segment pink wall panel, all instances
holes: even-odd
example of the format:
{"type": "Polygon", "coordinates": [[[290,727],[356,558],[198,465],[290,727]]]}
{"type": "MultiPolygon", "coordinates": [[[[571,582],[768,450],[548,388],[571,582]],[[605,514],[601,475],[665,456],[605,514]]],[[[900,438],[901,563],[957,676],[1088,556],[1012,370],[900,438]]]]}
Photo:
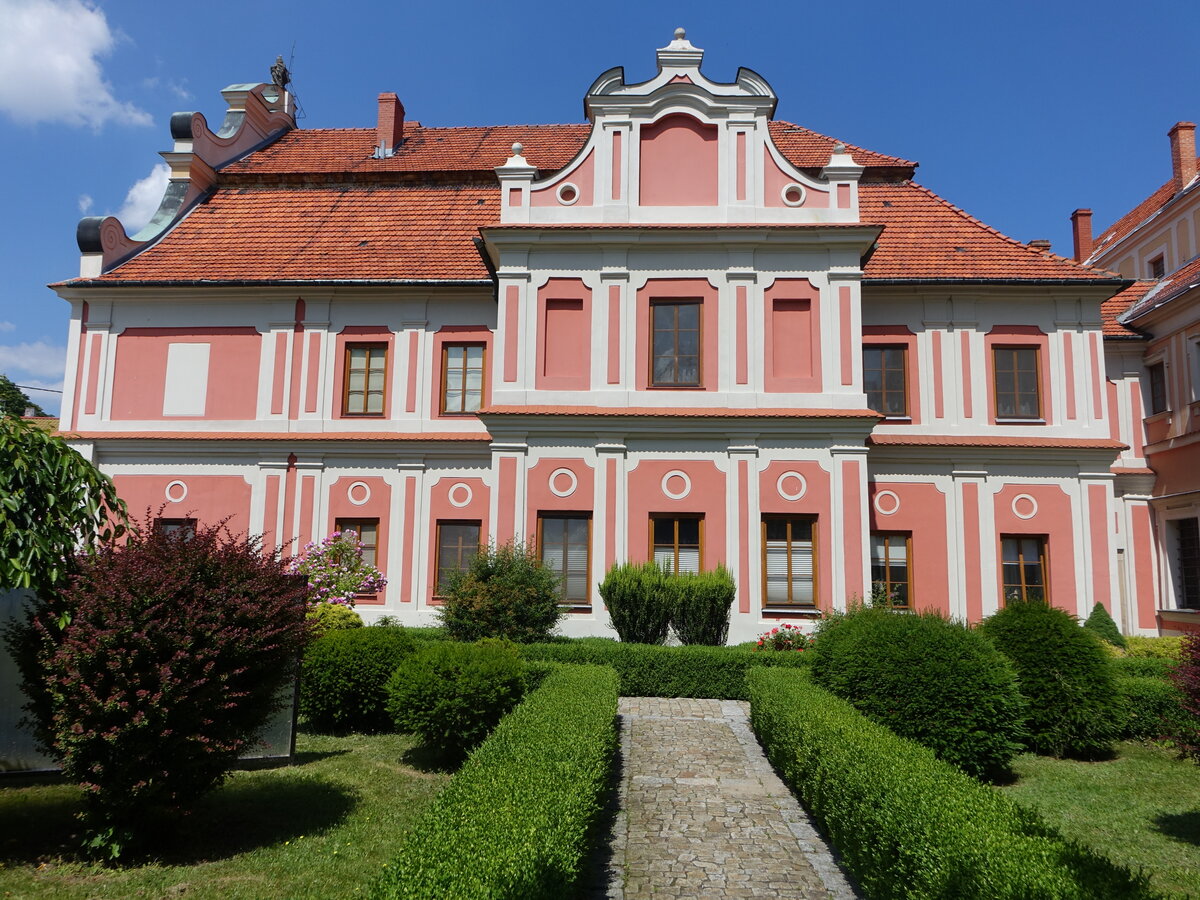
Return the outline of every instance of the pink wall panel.
{"type": "MultiPolygon", "coordinates": [[[[649,518],[651,514],[700,514],[704,516],[704,540],[702,565],[705,570],[713,570],[718,563],[726,564],[726,477],[713,462],[692,459],[670,460],[641,460],[628,476],[629,506],[628,535],[630,560],[637,562],[647,560],[650,551],[649,518]],[[668,497],[662,487],[664,476],[675,470],[683,472],[691,479],[691,489],[687,496],[677,500],[668,497]]],[[[678,493],[680,479],[672,479],[669,488],[678,493]]]]}
{"type": "Polygon", "coordinates": [[[296,490],[298,473],[296,467],[297,458],[294,453],[288,455],[288,463],[283,482],[283,527],[278,539],[278,545],[285,556],[291,556],[296,554],[300,548],[296,541],[296,533],[295,513],[297,497],[296,490]]]}
{"type": "Polygon", "coordinates": [[[593,511],[595,492],[595,474],[593,468],[583,460],[572,458],[544,458],[528,470],[526,484],[526,495],[528,499],[527,516],[525,526],[527,538],[536,536],[538,512],[589,512],[593,511]],[[553,487],[561,493],[570,489],[572,481],[569,476],[559,473],[564,468],[574,475],[574,488],[567,497],[560,497],[551,490],[551,475],[555,476],[553,487]]]}
{"type": "Polygon", "coordinates": [[[538,290],[538,327],[537,344],[538,366],[535,382],[539,390],[587,390],[590,386],[591,344],[591,291],[580,279],[552,278],[538,290]]]}
{"type": "MultiPolygon", "coordinates": [[[[317,412],[318,394],[318,382],[320,370],[320,351],[321,335],[315,332],[308,334],[308,357],[306,379],[305,410],[308,414],[317,412]]],[[[340,404],[335,403],[335,407],[340,410],[340,404]]],[[[389,367],[392,362],[389,357],[389,367]]],[[[340,397],[340,393],[334,395],[340,397]]]]}
{"type": "MultiPolygon", "coordinates": [[[[400,576],[401,565],[395,566],[396,572],[390,572],[387,547],[390,536],[391,508],[391,487],[384,478],[375,476],[341,476],[330,486],[325,527],[326,535],[334,532],[337,519],[378,518],[376,568],[391,580],[400,576]],[[364,493],[361,487],[356,487],[352,493],[350,487],[359,483],[366,485],[370,493],[363,503],[352,502],[351,497],[358,501],[364,500],[364,493]]],[[[361,597],[356,601],[361,604],[384,604],[384,597],[381,591],[379,594],[361,597]]]]}
{"type": "MultiPolygon", "coordinates": [[[[942,332],[935,328],[932,333],[932,358],[934,390],[934,414],[936,419],[944,419],[944,396],[943,373],[942,342],[942,332]]],[[[916,357],[910,353],[910,359],[915,361],[916,357]]]]}
{"type": "Polygon", "coordinates": [[[605,486],[606,508],[607,512],[605,524],[605,544],[606,548],[605,565],[606,571],[616,563],[617,553],[617,460],[609,457],[606,461],[605,486]]]}
{"type": "MultiPolygon", "coordinates": [[[[832,577],[833,545],[840,539],[832,527],[831,475],[815,461],[774,461],[759,476],[759,510],[764,514],[816,516],[818,525],[817,546],[817,597],[820,609],[831,610],[833,602],[832,577]],[[780,478],[791,472],[800,474],[805,484],[802,496],[793,500],[783,494],[794,496],[799,490],[799,481],[793,477],[784,478],[781,495],[780,478]]],[[[761,581],[755,588],[761,597],[763,589],[761,581]]],[[[749,527],[760,528],[760,522],[751,522],[749,527]]]]}
{"type": "Polygon", "coordinates": [[[857,460],[841,460],[844,490],[843,503],[843,536],[842,540],[846,567],[845,577],[846,590],[849,596],[865,597],[868,593],[863,581],[862,569],[858,562],[863,559],[865,549],[862,542],[862,525],[861,514],[863,497],[859,477],[861,463],[857,460]]]}
{"type": "MultiPolygon", "coordinates": [[[[763,164],[764,184],[763,205],[769,208],[778,208],[787,206],[783,200],[783,191],[784,187],[795,182],[794,178],[780,169],[768,149],[764,147],[763,164]]],[[[805,198],[800,208],[829,208],[830,199],[828,192],[815,189],[810,186],[805,189],[805,198]]]]}
{"type": "Polygon", "coordinates": [[[118,475],[113,478],[119,495],[127,504],[131,517],[140,521],[148,512],[152,518],[194,518],[202,525],[215,525],[224,519],[229,518],[229,530],[235,534],[250,530],[249,516],[251,495],[251,487],[242,476],[208,475],[118,475]],[[168,485],[172,485],[171,496],[177,497],[183,494],[182,499],[173,502],[167,495],[168,485]],[[186,489],[184,492],[172,482],[182,482],[186,489]]]}
{"type": "Polygon", "coordinates": [[[869,483],[869,527],[872,532],[908,532],[911,536],[912,550],[911,567],[913,607],[919,610],[934,609],[946,615],[950,615],[947,510],[947,496],[932,483],[869,483]],[[885,511],[896,510],[888,514],[879,513],[874,500],[882,492],[892,492],[899,500],[899,505],[890,497],[885,496],[879,504],[885,511]]]}
{"type": "Polygon", "coordinates": [[[612,384],[618,384],[620,380],[621,322],[621,288],[616,285],[610,285],[608,300],[608,330],[607,341],[608,347],[607,370],[607,383],[612,384]]]}
{"type": "Polygon", "coordinates": [[[699,299],[702,303],[701,321],[702,335],[702,384],[700,388],[651,388],[655,390],[679,391],[700,390],[714,391],[718,389],[718,291],[707,279],[650,279],[637,293],[636,368],[636,388],[644,390],[649,387],[649,359],[650,353],[649,336],[650,304],[653,299],[699,299]]]}
{"type": "Polygon", "coordinates": [[[272,415],[281,415],[283,411],[287,358],[286,357],[289,340],[289,334],[282,332],[277,332],[274,336],[274,350],[271,409],[272,415]]]}
{"type": "MultiPolygon", "coordinates": [[[[1047,562],[1050,598],[1051,603],[1073,614],[1078,614],[1079,597],[1076,592],[1074,544],[1074,535],[1077,527],[1082,529],[1085,523],[1073,521],[1070,498],[1058,485],[1032,484],[1008,484],[996,494],[994,501],[997,541],[995,551],[997,564],[994,576],[997,592],[1001,592],[1000,549],[1000,537],[1004,535],[1038,535],[1047,537],[1047,562]],[[1036,513],[1029,518],[1020,518],[1014,510],[1013,499],[1022,494],[1032,497],[1037,503],[1036,513]]],[[[1024,514],[1028,514],[1029,506],[1026,500],[1016,506],[1024,514]]]]}
{"type": "Polygon", "coordinates": [[[517,381],[518,363],[519,302],[520,290],[519,285],[507,285],[505,299],[505,340],[504,347],[505,351],[504,380],[507,384],[517,381]]]}
{"type": "Polygon", "coordinates": [[[738,606],[739,612],[744,614],[750,612],[750,562],[749,539],[751,526],[749,519],[749,488],[750,468],[747,459],[737,460],[738,472],[738,532],[741,536],[739,543],[739,568],[740,576],[737,586],[738,606]]]}
{"type": "Polygon", "coordinates": [[[736,133],[735,143],[736,191],[736,200],[745,201],[747,194],[747,134],[743,130],[736,133]]]}
{"type": "Polygon", "coordinates": [[[686,114],[667,115],[655,123],[641,128],[640,153],[640,205],[645,206],[715,206],[718,201],[718,128],[714,125],[707,125],[686,114]]]}
{"type": "Polygon", "coordinates": [[[413,576],[416,562],[415,556],[417,544],[415,529],[415,510],[418,481],[416,477],[410,476],[404,478],[404,521],[402,539],[402,558],[397,575],[401,578],[401,603],[412,603],[413,576]]]}
{"type": "Polygon", "coordinates": [[[965,417],[970,419],[973,415],[972,378],[970,343],[970,333],[963,330],[960,334],[960,339],[962,374],[962,384],[964,411],[965,417]]]}
{"type": "Polygon", "coordinates": [[[1073,336],[1072,332],[1063,332],[1062,336],[1066,391],[1066,418],[1073,421],[1077,418],[1076,402],[1073,336]]]}
{"type": "Polygon", "coordinates": [[[612,136],[612,161],[611,184],[611,199],[616,200],[621,199],[623,156],[623,132],[614,132],[612,136]]]}
{"type": "MultiPolygon", "coordinates": [[[[99,334],[92,334],[90,338],[90,352],[88,360],[88,372],[85,411],[86,415],[94,415],[96,411],[100,365],[101,348],[103,336],[99,334]]],[[[126,400],[125,391],[136,391],[137,389],[118,380],[114,387],[113,418],[121,418],[118,414],[118,398],[131,404],[136,401],[136,395],[130,397],[126,400]]],[[[156,417],[161,417],[162,405],[161,401],[162,381],[165,376],[165,348],[162,366],[162,377],[159,386],[159,402],[156,417]]],[[[136,367],[138,361],[130,357],[130,366],[136,367]]],[[[118,366],[122,358],[118,354],[118,366]]]]}
{"type": "MultiPolygon", "coordinates": [[[[206,343],[211,346],[205,416],[171,416],[170,419],[255,419],[257,412],[257,398],[262,337],[254,327],[192,327],[188,328],[129,328],[117,336],[112,409],[112,419],[117,420],[162,419],[168,347],[173,343],[206,343]]],[[[92,358],[98,363],[98,354],[92,358]]]]}
{"type": "Polygon", "coordinates": [[[963,557],[963,568],[965,576],[967,619],[969,623],[976,623],[982,620],[982,554],[980,516],[980,485],[975,482],[962,483],[962,528],[964,552],[963,557]]]}
{"type": "Polygon", "coordinates": [[[1154,574],[1154,539],[1149,507],[1139,504],[1131,507],[1133,553],[1135,572],[1136,607],[1137,627],[1151,629],[1157,627],[1157,591],[1154,574]]]}
{"type": "Polygon", "coordinates": [[[280,492],[282,488],[283,480],[280,475],[268,475],[264,482],[264,494],[263,550],[268,553],[274,552],[279,546],[279,538],[278,527],[280,492]]]}
{"type": "Polygon", "coordinates": [[[571,206],[593,206],[594,185],[595,153],[590,151],[585,159],[571,172],[566,177],[565,182],[558,182],[552,186],[530,191],[531,207],[557,207],[562,205],[557,196],[560,185],[568,181],[577,188],[577,200],[571,206]]]}
{"type": "Polygon", "coordinates": [[[735,372],[736,384],[748,384],[748,355],[747,286],[739,285],[736,289],[736,324],[735,347],[735,372]]]}
{"type": "Polygon", "coordinates": [[[853,344],[851,332],[852,324],[851,299],[851,289],[846,286],[839,286],[838,291],[840,338],[841,370],[842,385],[849,385],[853,383],[853,344]]]}
{"type": "Polygon", "coordinates": [[[778,279],[764,292],[767,320],[767,332],[764,351],[764,385],[767,392],[817,392],[821,391],[820,292],[808,279],[778,279]]]}
{"type": "Polygon", "coordinates": [[[1087,492],[1092,559],[1091,580],[1093,588],[1093,602],[1102,603],[1107,610],[1112,611],[1112,601],[1110,589],[1110,552],[1108,504],[1108,489],[1106,485],[1090,484],[1087,492]]]}
{"type": "Polygon", "coordinates": [[[1093,412],[1095,418],[1100,419],[1103,414],[1101,387],[1102,380],[1099,359],[1100,355],[1099,346],[1099,335],[1092,331],[1089,335],[1089,354],[1092,392],[1093,412]]]}
{"type": "Polygon", "coordinates": [[[408,375],[406,389],[406,412],[412,413],[416,411],[416,402],[418,375],[419,353],[419,334],[414,330],[409,332],[408,365],[408,375]]]}
{"type": "Polygon", "coordinates": [[[497,543],[502,544],[512,541],[515,535],[514,522],[514,513],[516,506],[517,482],[517,459],[509,455],[499,458],[498,487],[498,505],[497,520],[494,526],[494,535],[497,543]]]}
{"type": "Polygon", "coordinates": [[[299,503],[300,511],[297,535],[297,543],[299,547],[303,547],[314,540],[313,529],[313,519],[315,500],[316,476],[301,474],[299,479],[300,491],[300,498],[299,503]]]}

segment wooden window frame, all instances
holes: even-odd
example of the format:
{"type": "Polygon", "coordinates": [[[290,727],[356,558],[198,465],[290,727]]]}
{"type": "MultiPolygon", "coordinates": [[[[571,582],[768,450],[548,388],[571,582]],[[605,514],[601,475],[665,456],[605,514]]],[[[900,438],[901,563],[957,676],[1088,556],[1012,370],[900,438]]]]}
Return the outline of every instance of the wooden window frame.
{"type": "MultiPolygon", "coordinates": [[[[911,532],[897,531],[874,531],[870,533],[870,538],[882,538],[887,541],[884,562],[885,578],[884,587],[885,595],[889,596],[888,606],[893,609],[908,610],[913,609],[913,571],[912,538],[911,532]],[[891,546],[890,542],[891,538],[900,538],[904,539],[906,566],[905,579],[904,583],[907,589],[907,604],[897,604],[889,600],[892,586],[900,583],[892,580],[890,574],[891,570],[890,558],[887,554],[891,546]]],[[[872,576],[872,595],[875,590],[875,585],[879,583],[872,576]]],[[[872,553],[869,557],[872,568],[874,565],[874,557],[872,553]]]]}
{"type": "MultiPolygon", "coordinates": [[[[591,607],[593,514],[589,512],[560,512],[552,511],[538,512],[536,527],[536,545],[539,560],[543,560],[544,537],[543,519],[574,519],[587,521],[587,560],[585,584],[587,585],[587,596],[582,602],[572,602],[566,596],[566,577],[563,578],[560,606],[567,609],[578,610],[591,607]]],[[[564,560],[567,558],[564,552],[564,560]]]]}
{"type": "Polygon", "coordinates": [[[156,533],[169,536],[168,528],[178,531],[186,531],[190,529],[190,533],[183,539],[190,540],[195,534],[199,521],[193,517],[155,517],[153,526],[156,533]]]}
{"type": "Polygon", "coordinates": [[[698,571],[705,572],[705,514],[675,513],[663,513],[649,515],[649,559],[653,562],[656,544],[654,538],[654,522],[661,520],[673,520],[674,524],[673,533],[673,560],[672,573],[679,574],[679,520],[695,520],[699,521],[698,536],[698,571]]]}
{"type": "Polygon", "coordinates": [[[1038,559],[1043,581],[1041,587],[1043,595],[1041,599],[1033,601],[1050,604],[1050,574],[1048,564],[1048,536],[1043,534],[1001,534],[999,543],[1000,555],[1001,607],[1009,602],[1008,594],[1010,588],[1019,592],[1018,602],[1029,602],[1028,591],[1030,586],[1025,579],[1025,561],[1021,549],[1020,541],[1034,540],[1038,542],[1038,559]],[[1005,540],[1014,540],[1018,542],[1017,563],[1021,581],[1020,585],[1010,585],[1006,583],[1004,573],[1005,565],[1003,548],[1005,540]]]}
{"type": "MultiPolygon", "coordinates": [[[[863,357],[864,389],[865,393],[866,363],[866,356],[868,352],[875,351],[900,350],[904,356],[901,371],[903,378],[903,386],[901,393],[903,404],[902,412],[896,413],[881,408],[876,410],[886,418],[901,419],[911,419],[909,399],[909,379],[908,375],[909,361],[908,344],[871,343],[863,346],[862,351],[863,357]]],[[[886,373],[892,371],[883,366],[881,356],[881,381],[886,382],[886,373]]],[[[885,403],[889,393],[885,387],[882,392],[885,403]]],[[[867,404],[870,405],[870,397],[867,404]]]]}
{"type": "Polygon", "coordinates": [[[1147,375],[1150,416],[1169,411],[1170,407],[1167,397],[1166,368],[1164,361],[1160,360],[1147,366],[1147,375]]]}
{"type": "Polygon", "coordinates": [[[379,517],[339,517],[335,519],[334,528],[336,532],[353,531],[356,535],[358,542],[362,544],[362,526],[367,523],[375,526],[375,544],[371,545],[363,544],[373,551],[373,558],[370,564],[378,570],[378,552],[381,535],[379,517]]]}
{"type": "Polygon", "coordinates": [[[483,545],[483,534],[482,521],[477,519],[450,519],[444,520],[438,519],[435,524],[434,565],[432,589],[434,598],[445,596],[439,592],[441,584],[441,554],[442,544],[441,539],[443,526],[456,526],[469,525],[474,526],[479,530],[477,548],[481,549],[483,545]]]}
{"type": "MultiPolygon", "coordinates": [[[[702,298],[651,298],[649,302],[647,387],[653,389],[704,389],[704,302],[702,298]],[[654,350],[655,322],[655,310],[668,307],[693,306],[697,307],[697,380],[693,382],[656,382],[655,377],[655,354],[654,350]]],[[[675,368],[678,372],[678,313],[676,313],[675,324],[675,368]]]]}
{"type": "MultiPolygon", "coordinates": [[[[478,411],[456,410],[448,410],[446,406],[448,361],[449,354],[452,349],[460,348],[478,347],[482,349],[480,391],[480,409],[485,405],[488,387],[488,349],[485,341],[446,341],[441,346],[439,405],[439,416],[476,416],[478,411]]],[[[463,404],[465,407],[466,393],[466,369],[463,368],[463,404]]]]}
{"type": "Polygon", "coordinates": [[[1166,262],[1164,254],[1159,254],[1149,260],[1147,264],[1149,273],[1149,280],[1160,280],[1164,278],[1166,274],[1166,262]]]}
{"type": "Polygon", "coordinates": [[[341,416],[346,417],[379,418],[386,417],[388,406],[388,343],[376,341],[347,341],[343,347],[343,368],[341,408],[341,416]],[[366,350],[368,354],[363,395],[363,411],[349,410],[351,358],[353,350],[366,350]],[[382,351],[384,382],[381,400],[381,410],[377,412],[366,411],[371,363],[372,351],[382,351]]]}
{"type": "Polygon", "coordinates": [[[762,514],[760,522],[760,557],[762,600],[762,607],[767,610],[820,610],[819,585],[820,584],[819,517],[815,515],[791,514],[762,514]],[[813,600],[811,604],[792,600],[768,602],[767,542],[767,525],[769,521],[787,520],[789,524],[789,535],[787,539],[788,569],[788,597],[792,597],[792,580],[791,576],[792,554],[791,520],[803,520],[811,525],[812,559],[812,590],[813,600]]]}
{"type": "MultiPolygon", "coordinates": [[[[996,344],[991,347],[992,357],[992,380],[994,411],[996,421],[1013,421],[1040,422],[1045,420],[1042,375],[1041,347],[1031,344],[996,344]],[[1015,353],[1022,351],[1032,352],[1034,361],[1034,374],[1037,402],[1037,411],[1035,415],[1021,415],[1015,412],[1007,414],[1001,412],[1001,394],[998,381],[999,376],[998,355],[1003,352],[1015,353]]],[[[1015,389],[1016,378],[1014,374],[1014,390],[1010,396],[1015,400],[1020,396],[1015,389]]],[[[1020,370],[1014,369],[1014,373],[1020,370]]]]}

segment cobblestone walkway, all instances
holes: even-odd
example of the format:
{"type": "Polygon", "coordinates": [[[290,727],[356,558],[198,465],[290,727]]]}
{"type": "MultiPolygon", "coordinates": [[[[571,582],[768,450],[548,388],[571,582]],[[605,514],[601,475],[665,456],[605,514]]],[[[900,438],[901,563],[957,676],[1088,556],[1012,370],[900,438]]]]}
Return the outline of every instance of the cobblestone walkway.
{"type": "Polygon", "coordinates": [[[748,724],[748,703],[733,701],[648,698],[622,698],[620,702],[622,767],[619,790],[619,807],[613,822],[605,887],[591,894],[617,900],[643,900],[647,898],[746,898],[758,897],[845,900],[856,897],[810,820],[768,763],[748,724]]]}

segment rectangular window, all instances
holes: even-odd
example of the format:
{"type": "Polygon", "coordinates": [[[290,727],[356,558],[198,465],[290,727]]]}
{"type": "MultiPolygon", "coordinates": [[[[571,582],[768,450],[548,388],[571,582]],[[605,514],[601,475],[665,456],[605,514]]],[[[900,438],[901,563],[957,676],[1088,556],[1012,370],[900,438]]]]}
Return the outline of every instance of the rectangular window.
{"type": "Polygon", "coordinates": [[[995,401],[995,414],[997,419],[1042,419],[1039,383],[1039,370],[1038,347],[994,347],[993,354],[995,401]]]}
{"type": "Polygon", "coordinates": [[[817,608],[817,521],[811,517],[783,516],[764,516],[761,524],[763,555],[763,588],[764,604],[768,607],[791,606],[817,608]]]}
{"type": "Polygon", "coordinates": [[[667,387],[699,387],[701,382],[701,302],[694,300],[676,301],[651,301],[651,385],[667,387]]]}
{"type": "Polygon", "coordinates": [[[1164,278],[1165,272],[1165,259],[1163,255],[1159,255],[1149,261],[1149,277],[1156,280],[1164,278]]]}
{"type": "Polygon", "coordinates": [[[386,386],[387,344],[349,343],[345,348],[342,408],[342,415],[379,416],[384,415],[386,386]]]}
{"type": "Polygon", "coordinates": [[[1166,390],[1165,367],[1164,363],[1160,362],[1148,366],[1149,398],[1150,414],[1162,413],[1168,409],[1166,390]]]}
{"type": "Polygon", "coordinates": [[[871,534],[872,599],[885,602],[894,608],[911,608],[911,536],[905,533],[876,533],[871,534]]]}
{"type": "Polygon", "coordinates": [[[866,346],[863,351],[863,366],[864,388],[867,395],[868,406],[888,417],[907,417],[907,348],[903,346],[866,346]]]}
{"type": "Polygon", "coordinates": [[[1042,536],[1001,536],[1002,584],[1002,602],[1025,601],[1037,601],[1048,602],[1048,592],[1046,538],[1042,536]]]}
{"type": "Polygon", "coordinates": [[[590,606],[590,562],[591,516],[587,514],[539,515],[538,526],[539,557],[546,566],[561,577],[560,590],[561,604],[573,606],[590,606]]]}
{"type": "Polygon", "coordinates": [[[1194,518],[1177,520],[1179,577],[1178,607],[1188,609],[1200,609],[1200,519],[1194,518]]]}
{"type": "Polygon", "coordinates": [[[443,595],[452,573],[466,571],[471,561],[479,553],[481,536],[481,521],[444,522],[440,520],[437,524],[436,544],[437,550],[434,580],[435,586],[435,595],[443,595]]]}
{"type": "Polygon", "coordinates": [[[158,533],[168,536],[178,535],[184,540],[189,540],[194,536],[197,524],[197,520],[193,518],[155,518],[154,527],[158,533]]]}
{"type": "Polygon", "coordinates": [[[441,414],[470,414],[478,411],[482,407],[485,384],[485,346],[481,344],[444,344],[443,349],[441,414]]]}
{"type": "Polygon", "coordinates": [[[337,519],[335,523],[335,530],[339,532],[349,531],[354,533],[359,543],[363,545],[363,560],[371,566],[377,566],[378,532],[379,519],[375,518],[368,519],[360,518],[348,519],[337,519]]]}
{"type": "Polygon", "coordinates": [[[699,573],[703,568],[703,516],[652,516],[650,520],[651,546],[651,558],[665,571],[673,573],[699,573]]]}

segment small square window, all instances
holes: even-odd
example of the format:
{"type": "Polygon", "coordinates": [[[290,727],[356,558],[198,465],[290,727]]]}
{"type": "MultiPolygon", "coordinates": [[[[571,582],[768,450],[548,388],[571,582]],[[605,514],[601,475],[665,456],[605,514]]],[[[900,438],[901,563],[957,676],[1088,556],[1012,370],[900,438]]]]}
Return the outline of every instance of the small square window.
{"type": "Polygon", "coordinates": [[[1162,279],[1165,274],[1165,257],[1161,254],[1150,260],[1148,264],[1150,276],[1151,279],[1162,279]]]}

